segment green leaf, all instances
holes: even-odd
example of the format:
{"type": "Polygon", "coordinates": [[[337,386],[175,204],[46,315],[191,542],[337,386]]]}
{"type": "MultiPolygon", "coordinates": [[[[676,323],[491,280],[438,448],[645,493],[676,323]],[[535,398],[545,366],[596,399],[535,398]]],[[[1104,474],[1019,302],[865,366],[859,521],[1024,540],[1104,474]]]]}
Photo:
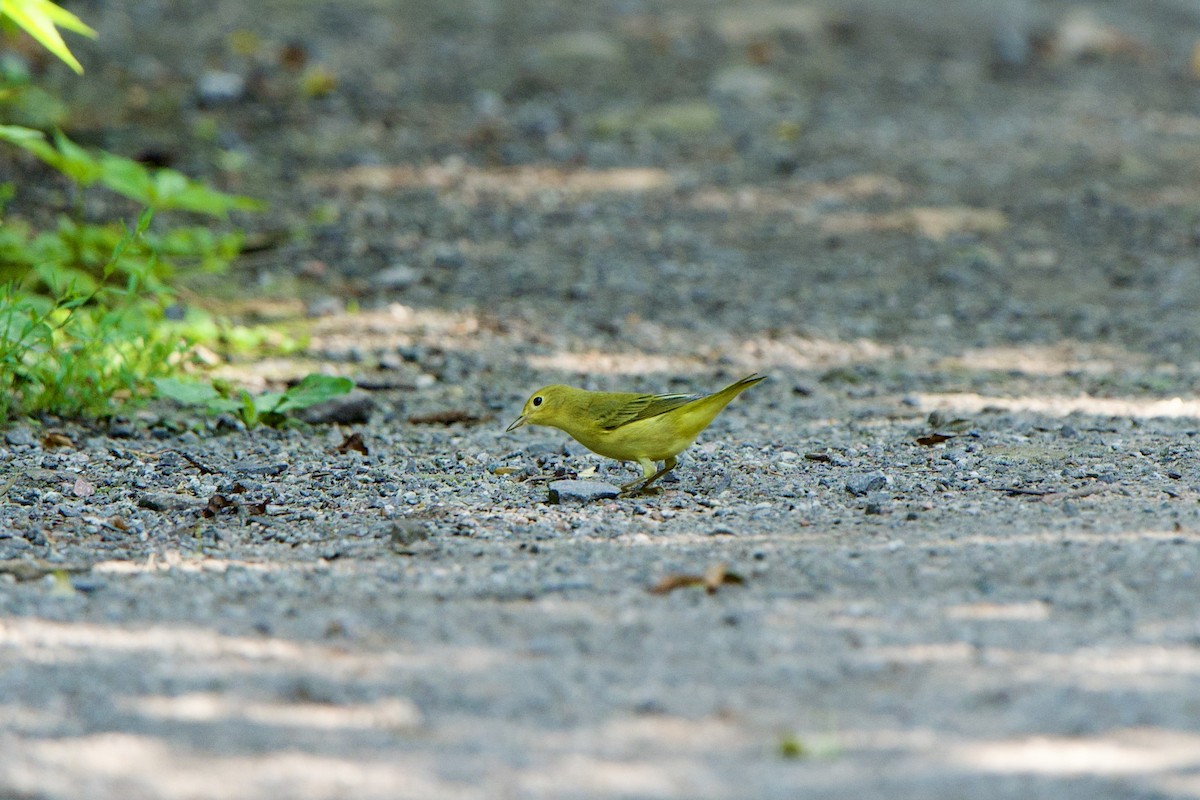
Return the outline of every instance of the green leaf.
{"type": "Polygon", "coordinates": [[[60,155],[59,163],[55,167],[84,187],[89,186],[97,181],[102,175],[102,164],[86,150],[73,142],[59,131],[55,131],[54,141],[60,155]]]}
{"type": "Polygon", "coordinates": [[[229,211],[236,210],[252,211],[265,209],[267,204],[252,198],[229,194],[212,189],[202,183],[190,180],[181,173],[170,169],[160,169],[154,175],[154,192],[155,202],[158,208],[184,210],[220,217],[227,215],[229,211]]]}
{"type": "Polygon", "coordinates": [[[294,410],[303,409],[348,393],[354,388],[354,383],[350,378],[310,374],[298,384],[285,392],[280,403],[270,409],[281,414],[294,410]]]}
{"type": "MultiPolygon", "coordinates": [[[[41,5],[46,16],[50,18],[53,23],[59,27],[90,38],[97,38],[97,33],[74,14],[47,0],[34,0],[41,5]]],[[[16,4],[20,4],[21,0],[15,0],[16,4]]],[[[8,0],[11,5],[14,0],[8,0]]]]}
{"type": "Polygon", "coordinates": [[[279,392],[266,392],[259,395],[256,399],[257,406],[265,413],[276,411],[278,406],[282,403],[285,395],[279,392]]]}
{"type": "Polygon", "coordinates": [[[75,15],[47,0],[8,0],[0,6],[0,14],[11,19],[48,50],[67,64],[77,73],[82,74],[84,68],[72,54],[62,38],[56,26],[90,37],[95,37],[96,33],[75,15]]]}
{"type": "Polygon", "coordinates": [[[14,145],[23,146],[32,141],[45,141],[45,135],[40,131],[20,126],[12,125],[0,125],[0,140],[6,141],[14,145]]]}
{"type": "Polygon", "coordinates": [[[159,396],[171,399],[185,406],[207,405],[216,400],[221,400],[221,396],[211,384],[172,378],[155,378],[152,382],[159,396]]]}
{"type": "Polygon", "coordinates": [[[46,141],[45,136],[41,131],[14,125],[0,125],[0,140],[7,142],[26,150],[45,162],[56,168],[61,159],[60,154],[46,141]]]}
{"type": "Polygon", "coordinates": [[[99,160],[99,180],[105,187],[138,203],[155,208],[154,183],[148,168],[130,159],[104,153],[99,160]]]}
{"type": "Polygon", "coordinates": [[[14,125],[0,125],[0,139],[28,151],[81,186],[87,187],[98,182],[107,188],[153,210],[181,210],[217,217],[226,217],[230,211],[260,211],[267,208],[267,204],[254,198],[221,192],[172,169],[151,170],[137,161],[105,152],[93,155],[60,132],[55,133],[53,147],[39,130],[14,125]]]}
{"type": "Polygon", "coordinates": [[[254,428],[258,423],[258,412],[255,399],[248,391],[241,390],[241,418],[248,428],[254,428]]]}

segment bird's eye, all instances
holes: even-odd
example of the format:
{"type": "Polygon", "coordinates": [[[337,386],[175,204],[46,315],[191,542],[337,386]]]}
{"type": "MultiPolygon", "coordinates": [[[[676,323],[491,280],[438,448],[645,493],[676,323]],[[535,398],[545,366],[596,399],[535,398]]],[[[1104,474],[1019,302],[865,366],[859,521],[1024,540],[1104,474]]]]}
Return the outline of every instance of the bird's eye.
{"type": "Polygon", "coordinates": [[[543,401],[543,397],[539,396],[535,396],[532,401],[533,406],[537,407],[542,405],[543,401]]]}

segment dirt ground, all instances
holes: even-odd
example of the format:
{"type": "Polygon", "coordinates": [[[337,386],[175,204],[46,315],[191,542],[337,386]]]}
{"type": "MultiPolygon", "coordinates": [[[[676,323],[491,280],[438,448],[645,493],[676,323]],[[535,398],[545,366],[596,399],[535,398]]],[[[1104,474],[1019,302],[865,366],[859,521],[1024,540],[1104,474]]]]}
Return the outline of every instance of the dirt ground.
{"type": "MultiPolygon", "coordinates": [[[[253,385],[322,369],[357,378],[370,421],[253,431],[162,405],[101,427],[61,423],[65,448],[25,421],[0,436],[0,798],[1038,798],[1200,798],[1200,62],[1200,8],[1188,0],[737,3],[693,0],[525,3],[497,0],[212,3],[152,1],[71,4],[101,35],[77,47],[88,75],[54,79],[75,109],[73,136],[126,154],[153,150],[187,172],[271,201],[271,212],[241,219],[256,246],[228,276],[192,294],[262,318],[309,314],[314,332],[304,356],[222,368],[253,385]],[[547,383],[652,391],[708,391],[757,370],[770,378],[734,401],[655,496],[547,504],[546,477],[622,482],[633,475],[545,428],[503,433],[532,389],[547,383]],[[338,448],[355,431],[368,452],[338,448]]],[[[21,186],[14,211],[55,210],[63,189],[21,186]]]]}

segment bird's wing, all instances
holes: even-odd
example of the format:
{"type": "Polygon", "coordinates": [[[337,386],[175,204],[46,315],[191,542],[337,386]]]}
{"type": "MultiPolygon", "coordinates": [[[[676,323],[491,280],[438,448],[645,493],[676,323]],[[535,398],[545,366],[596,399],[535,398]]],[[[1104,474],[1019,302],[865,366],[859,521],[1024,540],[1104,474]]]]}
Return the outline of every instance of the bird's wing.
{"type": "Polygon", "coordinates": [[[596,417],[597,424],[602,428],[611,430],[633,422],[661,415],[705,396],[701,394],[658,394],[656,395],[638,395],[624,401],[612,409],[607,409],[596,417]]]}

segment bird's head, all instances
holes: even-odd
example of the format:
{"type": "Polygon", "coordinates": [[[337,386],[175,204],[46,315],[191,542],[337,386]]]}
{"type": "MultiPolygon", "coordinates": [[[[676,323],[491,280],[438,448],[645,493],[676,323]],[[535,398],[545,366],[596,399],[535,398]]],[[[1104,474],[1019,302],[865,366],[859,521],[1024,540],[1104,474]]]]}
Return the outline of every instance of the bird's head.
{"type": "Polygon", "coordinates": [[[552,385],[541,388],[531,395],[524,405],[521,415],[505,430],[510,432],[527,424],[557,426],[558,422],[566,411],[567,401],[573,392],[579,391],[563,385],[552,385]]]}

